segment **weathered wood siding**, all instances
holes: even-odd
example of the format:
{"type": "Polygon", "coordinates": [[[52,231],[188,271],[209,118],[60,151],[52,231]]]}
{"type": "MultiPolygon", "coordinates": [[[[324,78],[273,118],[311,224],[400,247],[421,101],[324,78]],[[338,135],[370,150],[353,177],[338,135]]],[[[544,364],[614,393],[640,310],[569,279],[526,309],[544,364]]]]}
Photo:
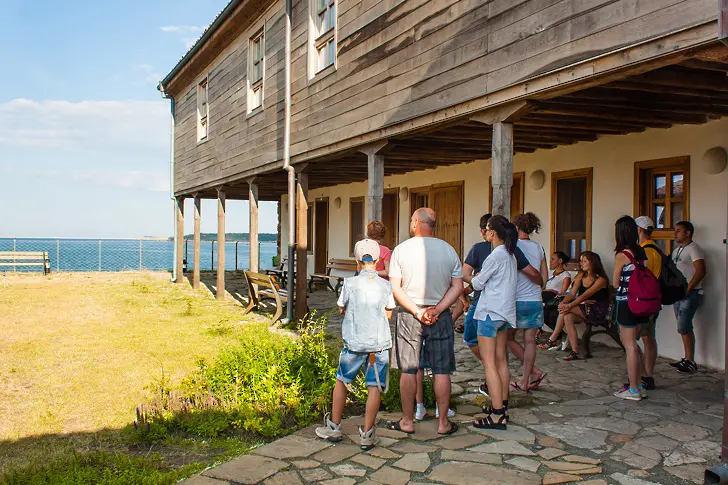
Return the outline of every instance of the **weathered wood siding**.
{"type": "MultiPolygon", "coordinates": [[[[361,135],[483,96],[579,61],[717,19],[716,0],[338,0],[338,46],[337,69],[327,75],[308,79],[308,0],[294,2],[292,61],[293,102],[292,113],[292,157],[300,156],[318,148],[361,135]]],[[[176,157],[177,191],[231,178],[282,159],[284,21],[282,15],[283,3],[278,3],[266,27],[265,113],[246,119],[245,79],[247,62],[247,38],[239,40],[210,66],[210,142],[196,145],[196,85],[177,101],[176,157]]]]}

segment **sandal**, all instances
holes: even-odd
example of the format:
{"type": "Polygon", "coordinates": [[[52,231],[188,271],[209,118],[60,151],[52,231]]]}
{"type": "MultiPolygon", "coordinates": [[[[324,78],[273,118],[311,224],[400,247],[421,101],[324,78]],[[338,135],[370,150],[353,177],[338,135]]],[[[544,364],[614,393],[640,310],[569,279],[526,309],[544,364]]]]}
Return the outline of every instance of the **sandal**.
{"type": "Polygon", "coordinates": [[[573,351],[571,351],[563,360],[567,361],[571,361],[580,360],[580,359],[577,353],[573,351]]]}
{"type": "Polygon", "coordinates": [[[438,435],[444,436],[453,434],[458,431],[459,427],[457,423],[452,422],[448,422],[450,423],[450,430],[444,433],[442,433],[438,432],[438,435]]]}
{"type": "Polygon", "coordinates": [[[386,421],[386,422],[382,424],[382,427],[389,430],[400,431],[409,434],[413,434],[415,433],[414,429],[413,431],[408,431],[401,428],[400,421],[386,421]]]}
{"type": "Polygon", "coordinates": [[[546,373],[542,373],[540,377],[537,379],[529,383],[528,390],[529,391],[533,391],[537,390],[547,375],[546,373]]]}
{"type": "Polygon", "coordinates": [[[455,326],[454,330],[456,333],[463,334],[464,332],[464,323],[461,323],[456,326],[455,326]]]}
{"type": "Polygon", "coordinates": [[[539,350],[550,350],[554,348],[557,348],[561,346],[561,343],[557,341],[553,341],[549,338],[546,342],[538,345],[539,350]]]}
{"type": "MultiPolygon", "coordinates": [[[[489,415],[494,413],[494,408],[491,406],[483,406],[482,408],[482,412],[489,415]]],[[[505,419],[506,423],[510,423],[510,416],[508,412],[508,408],[504,406],[505,412],[505,419]]]]}
{"type": "Polygon", "coordinates": [[[505,408],[503,408],[499,410],[493,410],[493,412],[484,418],[479,419],[473,422],[473,427],[480,429],[486,429],[507,430],[507,418],[505,412],[505,408]],[[497,418],[493,419],[494,415],[497,418]]]}
{"type": "Polygon", "coordinates": [[[522,389],[518,383],[518,382],[515,381],[510,384],[510,389],[511,391],[515,391],[528,392],[528,389],[522,389]]]}

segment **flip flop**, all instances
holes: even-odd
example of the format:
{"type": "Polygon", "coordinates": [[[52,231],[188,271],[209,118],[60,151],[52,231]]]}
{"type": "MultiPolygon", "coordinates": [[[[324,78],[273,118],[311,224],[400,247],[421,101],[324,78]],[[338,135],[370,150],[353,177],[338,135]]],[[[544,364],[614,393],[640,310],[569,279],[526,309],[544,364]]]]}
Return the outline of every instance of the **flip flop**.
{"type": "Polygon", "coordinates": [[[458,324],[454,329],[455,332],[461,334],[465,333],[464,332],[464,324],[460,323],[462,324],[458,324]]]}
{"type": "Polygon", "coordinates": [[[452,422],[448,422],[450,423],[450,430],[444,433],[437,432],[439,433],[437,434],[444,436],[453,434],[458,431],[459,427],[457,423],[452,422]]]}
{"type": "Polygon", "coordinates": [[[540,377],[530,383],[529,384],[528,389],[529,391],[533,391],[537,390],[547,375],[547,373],[542,373],[540,377]]]}
{"type": "Polygon", "coordinates": [[[415,433],[414,429],[413,431],[407,431],[402,429],[400,425],[400,421],[386,421],[385,423],[381,425],[383,428],[396,431],[400,431],[409,434],[413,434],[415,433]]]}
{"type": "Polygon", "coordinates": [[[510,388],[513,392],[514,391],[528,392],[528,390],[523,390],[517,382],[513,382],[510,384],[510,388]]]}

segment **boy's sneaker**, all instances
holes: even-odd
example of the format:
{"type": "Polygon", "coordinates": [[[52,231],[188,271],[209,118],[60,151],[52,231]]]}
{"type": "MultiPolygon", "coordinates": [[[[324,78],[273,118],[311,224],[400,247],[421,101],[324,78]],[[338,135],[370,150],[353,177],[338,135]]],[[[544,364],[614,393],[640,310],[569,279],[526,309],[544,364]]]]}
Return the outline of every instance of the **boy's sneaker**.
{"type": "Polygon", "coordinates": [[[672,367],[677,368],[681,366],[686,360],[687,359],[683,358],[678,362],[675,362],[668,364],[672,367]]]}
{"type": "Polygon", "coordinates": [[[642,381],[643,385],[646,390],[654,390],[656,387],[655,382],[653,377],[642,377],[642,381]]]}
{"type": "Polygon", "coordinates": [[[421,421],[427,416],[427,412],[426,408],[418,403],[416,406],[415,419],[417,421],[421,421]]]}
{"type": "Polygon", "coordinates": [[[325,426],[316,428],[315,433],[319,438],[325,439],[331,442],[338,442],[342,440],[343,435],[340,429],[340,425],[335,423],[329,419],[330,414],[327,413],[325,416],[325,426]]]}
{"type": "Polygon", "coordinates": [[[629,387],[621,390],[614,393],[614,396],[622,399],[635,401],[639,401],[642,399],[641,392],[632,392],[629,387]]]}
{"type": "Polygon", "coordinates": [[[359,427],[360,441],[360,448],[365,451],[372,449],[376,445],[377,441],[375,430],[376,430],[376,426],[372,426],[372,427],[369,431],[365,432],[362,427],[359,427]]]}
{"type": "MultiPolygon", "coordinates": [[[[451,418],[455,416],[455,411],[449,408],[448,407],[448,412],[447,414],[448,418],[451,418]]],[[[436,418],[439,418],[439,410],[436,405],[436,418]]]]}
{"type": "Polygon", "coordinates": [[[677,370],[682,373],[692,373],[697,372],[698,368],[697,364],[693,361],[688,360],[684,359],[681,365],[677,366],[677,370]]]}
{"type": "Polygon", "coordinates": [[[487,397],[489,397],[487,385],[487,383],[486,383],[479,385],[478,391],[483,395],[487,397]]]}

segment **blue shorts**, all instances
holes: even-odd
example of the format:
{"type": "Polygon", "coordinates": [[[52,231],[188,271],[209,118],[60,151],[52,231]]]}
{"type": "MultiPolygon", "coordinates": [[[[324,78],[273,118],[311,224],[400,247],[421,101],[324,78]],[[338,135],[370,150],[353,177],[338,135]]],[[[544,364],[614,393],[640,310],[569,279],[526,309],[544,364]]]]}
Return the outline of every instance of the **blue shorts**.
{"type": "Polygon", "coordinates": [[[474,317],[474,316],[480,294],[478,297],[471,300],[470,306],[464,321],[463,342],[470,347],[474,347],[478,345],[478,324],[474,317]]]}
{"type": "Polygon", "coordinates": [[[375,353],[375,364],[374,367],[368,365],[369,352],[354,352],[344,348],[341,352],[336,375],[336,378],[346,384],[352,383],[363,367],[366,365],[365,375],[366,379],[366,385],[369,387],[377,387],[377,378],[375,374],[375,366],[376,371],[379,375],[379,381],[382,387],[386,390],[387,376],[389,369],[389,350],[383,350],[375,353]]]}
{"type": "Polygon", "coordinates": [[[489,314],[485,320],[476,320],[477,324],[477,330],[478,336],[481,336],[491,338],[495,338],[498,332],[505,332],[509,326],[505,320],[492,320],[489,314]]]}
{"type": "Polygon", "coordinates": [[[516,301],[516,329],[535,329],[540,328],[544,325],[543,303],[540,301],[516,301]]]}
{"type": "Polygon", "coordinates": [[[688,334],[693,331],[693,319],[698,309],[702,302],[703,296],[698,290],[692,290],[684,299],[677,302],[673,305],[676,318],[677,321],[678,333],[682,335],[688,334]]]}

